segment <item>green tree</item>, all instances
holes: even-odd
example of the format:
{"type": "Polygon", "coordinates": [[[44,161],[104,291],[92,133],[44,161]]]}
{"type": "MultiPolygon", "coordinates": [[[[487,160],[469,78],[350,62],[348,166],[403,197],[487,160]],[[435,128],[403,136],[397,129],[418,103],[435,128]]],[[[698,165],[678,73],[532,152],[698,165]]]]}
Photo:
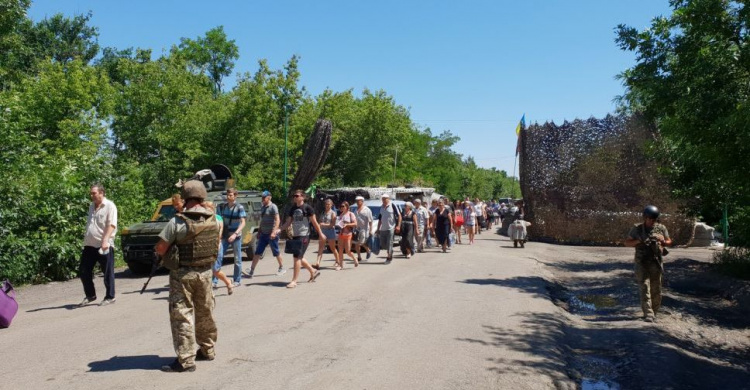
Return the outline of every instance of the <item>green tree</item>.
{"type": "Polygon", "coordinates": [[[181,38],[181,42],[177,48],[172,51],[182,56],[195,66],[200,73],[206,73],[211,80],[215,93],[218,94],[221,92],[223,78],[231,74],[235,62],[239,57],[239,50],[234,40],[228,40],[222,25],[208,31],[204,37],[199,37],[195,40],[187,38],[181,38]]]}
{"type": "Polygon", "coordinates": [[[75,59],[87,64],[99,53],[98,36],[98,27],[88,25],[93,13],[89,12],[85,15],[76,15],[72,19],[56,13],[51,18],[47,18],[36,24],[31,32],[32,36],[32,42],[36,56],[40,58],[51,58],[55,61],[65,64],[75,59]]]}
{"type": "Polygon", "coordinates": [[[663,169],[671,176],[675,195],[691,201],[694,212],[703,214],[711,222],[718,221],[718,213],[724,204],[729,205],[738,243],[750,246],[750,176],[746,175],[750,168],[750,162],[747,158],[750,147],[750,49],[748,32],[750,28],[750,10],[744,3],[726,0],[671,0],[673,11],[670,16],[655,18],[649,28],[642,31],[621,24],[617,29],[617,43],[623,50],[636,52],[636,65],[619,75],[628,90],[621,100],[625,110],[643,113],[657,123],[662,137],[654,147],[654,153],[664,159],[663,169]]]}
{"type": "Polygon", "coordinates": [[[107,185],[114,181],[111,165],[112,156],[107,137],[107,121],[112,108],[112,89],[106,76],[99,70],[85,66],[79,61],[73,61],[64,66],[58,63],[43,63],[37,77],[26,78],[13,90],[0,92],[0,154],[7,179],[0,181],[0,196],[10,200],[0,206],[0,276],[16,281],[30,281],[63,280],[74,276],[86,217],[88,184],[101,182],[107,185]]]}

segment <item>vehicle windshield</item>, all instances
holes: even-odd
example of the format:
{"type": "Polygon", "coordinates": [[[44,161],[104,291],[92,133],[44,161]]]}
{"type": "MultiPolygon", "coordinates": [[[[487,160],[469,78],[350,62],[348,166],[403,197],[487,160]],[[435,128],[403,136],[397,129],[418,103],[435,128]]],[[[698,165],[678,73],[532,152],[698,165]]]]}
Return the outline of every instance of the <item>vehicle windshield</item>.
{"type": "Polygon", "coordinates": [[[175,216],[176,212],[175,208],[170,204],[166,205],[162,205],[159,210],[159,213],[155,221],[160,222],[164,222],[168,221],[175,216]]]}

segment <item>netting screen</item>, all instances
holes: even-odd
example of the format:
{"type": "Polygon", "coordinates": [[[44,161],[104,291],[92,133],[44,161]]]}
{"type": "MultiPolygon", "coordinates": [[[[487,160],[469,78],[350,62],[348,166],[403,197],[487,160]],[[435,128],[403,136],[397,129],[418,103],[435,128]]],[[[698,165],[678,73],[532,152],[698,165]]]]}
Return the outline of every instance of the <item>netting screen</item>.
{"type": "Polygon", "coordinates": [[[647,149],[656,136],[655,128],[638,117],[608,116],[602,119],[577,120],[559,125],[548,123],[530,126],[522,131],[520,137],[520,183],[525,205],[527,220],[533,223],[528,232],[531,239],[552,242],[594,245],[611,245],[623,242],[631,226],[642,221],[641,213],[646,204],[655,204],[662,212],[661,222],[665,224],[676,244],[685,244],[690,238],[694,222],[680,213],[680,203],[671,199],[667,180],[658,170],[658,163],[650,156],[647,149]]]}

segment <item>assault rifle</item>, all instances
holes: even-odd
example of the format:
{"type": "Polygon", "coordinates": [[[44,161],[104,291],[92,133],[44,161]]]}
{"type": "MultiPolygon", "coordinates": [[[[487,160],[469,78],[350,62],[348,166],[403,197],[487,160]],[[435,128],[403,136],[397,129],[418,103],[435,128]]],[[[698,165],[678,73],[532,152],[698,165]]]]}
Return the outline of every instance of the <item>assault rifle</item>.
{"type": "Polygon", "coordinates": [[[149,277],[145,283],[144,284],[139,294],[143,294],[145,291],[152,278],[156,273],[160,267],[162,263],[160,256],[154,251],[153,254],[152,264],[152,268],[149,277]]]}
{"type": "Polygon", "coordinates": [[[663,273],[664,270],[663,263],[663,257],[669,253],[667,249],[661,245],[661,243],[654,235],[650,235],[644,242],[647,247],[649,252],[653,254],[654,258],[658,263],[663,273]]]}

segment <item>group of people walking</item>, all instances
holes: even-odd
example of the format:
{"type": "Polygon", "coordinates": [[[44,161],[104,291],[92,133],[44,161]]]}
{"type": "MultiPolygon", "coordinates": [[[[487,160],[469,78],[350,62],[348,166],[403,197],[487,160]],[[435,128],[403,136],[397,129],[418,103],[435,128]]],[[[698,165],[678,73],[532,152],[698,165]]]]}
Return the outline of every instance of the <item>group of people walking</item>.
{"type": "MultiPolygon", "coordinates": [[[[500,222],[498,217],[508,213],[523,222],[523,207],[510,208],[495,202],[486,204],[478,199],[450,202],[447,198],[433,199],[430,207],[424,207],[419,197],[406,202],[402,211],[392,202],[388,194],[383,195],[375,237],[370,237],[375,218],[361,196],[356,198],[357,209],[351,212],[349,202],[341,202],[338,213],[333,211],[333,202],[328,200],[319,219],[311,205],[305,203],[305,193],[298,189],[294,194],[294,201],[282,224],[278,209],[267,190],[262,193],[261,222],[251,268],[245,271],[245,276],[252,278],[261,255],[269,245],[279,264],[278,276],[286,272],[279,248],[279,235],[288,228],[292,238],[286,240],[285,251],[294,257],[293,277],[287,288],[295,288],[302,267],[310,273],[309,282],[315,282],[319,276],[324,247],[328,246],[334,255],[336,271],[344,268],[344,255],[348,256],[356,266],[370,258],[374,247],[379,246],[386,252],[385,264],[393,261],[393,241],[395,233],[402,236],[401,248],[407,258],[434,245],[445,252],[453,245],[461,242],[462,230],[469,235],[469,244],[474,244],[474,236],[500,222]],[[315,265],[311,265],[304,257],[309,244],[312,228],[319,234],[319,250],[315,265]]],[[[235,202],[236,190],[227,191],[227,202],[216,207],[206,200],[207,193],[202,181],[191,180],[184,183],[181,195],[172,199],[177,213],[160,232],[155,251],[162,259],[162,265],[169,270],[169,313],[176,360],[160,368],[166,372],[190,372],[196,369],[195,361],[214,361],[217,329],[213,313],[215,302],[212,289],[220,279],[225,282],[230,295],[241,279],[241,233],[246,215],[242,206],[235,202]],[[233,246],[236,260],[232,280],[221,272],[224,251],[233,246]]],[[[91,206],[89,210],[79,273],[86,294],[80,306],[89,305],[97,299],[91,271],[97,262],[103,270],[106,295],[100,306],[115,303],[113,240],[117,227],[117,207],[106,198],[104,188],[97,184],[90,187],[91,206]]],[[[644,319],[653,323],[661,303],[662,256],[667,254],[665,247],[672,244],[665,226],[657,222],[660,214],[655,206],[647,206],[643,213],[644,223],[632,227],[625,244],[636,248],[636,271],[644,319]]]]}
{"type": "MultiPolygon", "coordinates": [[[[445,252],[455,244],[460,243],[461,229],[471,233],[470,244],[474,233],[491,228],[494,202],[488,205],[476,200],[451,203],[447,198],[433,199],[429,208],[422,204],[422,199],[414,198],[401,209],[392,202],[388,194],[383,194],[379,215],[375,215],[364,203],[364,197],[357,197],[354,212],[347,201],[339,204],[337,213],[331,200],[325,201],[325,210],[319,215],[305,200],[305,193],[301,190],[294,191],[292,205],[282,218],[268,191],[261,193],[260,224],[250,269],[242,270],[242,230],[246,222],[247,214],[242,205],[236,202],[237,190],[227,190],[227,202],[217,206],[207,200],[207,193],[202,181],[191,180],[184,183],[181,193],[171,198],[176,214],[161,231],[155,251],[169,271],[169,309],[173,343],[177,356],[173,362],[161,368],[166,372],[188,372],[196,370],[195,361],[214,360],[217,331],[213,310],[215,304],[213,290],[221,280],[226,285],[229,296],[239,284],[242,277],[253,278],[261,256],[269,246],[279,265],[277,276],[286,273],[279,245],[281,232],[289,232],[283,251],[293,256],[293,277],[286,287],[295,289],[303,267],[309,274],[308,282],[315,282],[319,276],[324,249],[328,247],[334,257],[334,270],[345,268],[344,258],[348,257],[355,267],[371,258],[373,251],[385,251],[385,265],[393,262],[394,236],[400,234],[402,251],[407,259],[434,246],[445,252]],[[313,229],[319,236],[319,246],[316,262],[311,265],[305,258],[313,229]],[[236,261],[231,279],[222,272],[223,258],[231,247],[236,261]]],[[[117,226],[117,207],[105,197],[102,185],[93,185],[90,192],[91,199],[80,272],[86,295],[80,305],[85,306],[97,300],[91,272],[97,262],[105,272],[106,295],[101,305],[114,304],[114,257],[111,249],[117,226]]]]}

